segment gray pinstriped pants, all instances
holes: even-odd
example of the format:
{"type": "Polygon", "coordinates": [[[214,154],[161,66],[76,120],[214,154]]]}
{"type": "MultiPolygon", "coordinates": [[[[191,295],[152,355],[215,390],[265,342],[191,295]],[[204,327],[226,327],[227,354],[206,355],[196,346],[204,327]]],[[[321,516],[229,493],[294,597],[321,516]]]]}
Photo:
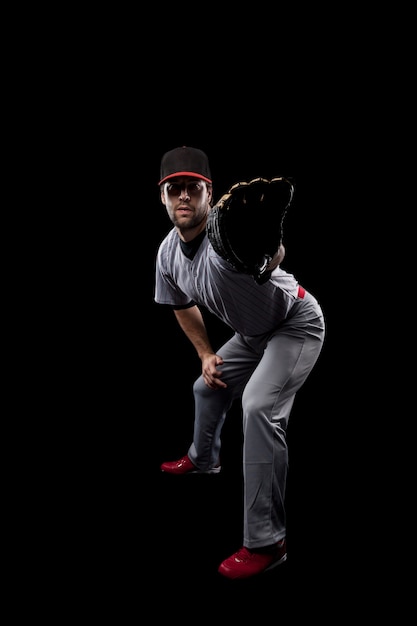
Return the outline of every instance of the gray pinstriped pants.
{"type": "Polygon", "coordinates": [[[288,451],[286,439],[286,430],[295,395],[305,381],[317,361],[323,345],[325,333],[325,325],[323,313],[316,299],[306,291],[304,299],[298,299],[293,306],[287,319],[270,334],[254,337],[246,337],[236,334],[217,351],[225,363],[218,368],[223,371],[222,379],[229,386],[225,389],[211,390],[206,386],[201,375],[194,383],[195,415],[193,442],[188,451],[189,457],[199,469],[207,469],[218,463],[221,447],[221,432],[227,412],[235,399],[241,397],[243,418],[243,471],[244,495],[243,546],[254,549],[275,543],[286,535],[285,493],[288,467],[288,451]]]}

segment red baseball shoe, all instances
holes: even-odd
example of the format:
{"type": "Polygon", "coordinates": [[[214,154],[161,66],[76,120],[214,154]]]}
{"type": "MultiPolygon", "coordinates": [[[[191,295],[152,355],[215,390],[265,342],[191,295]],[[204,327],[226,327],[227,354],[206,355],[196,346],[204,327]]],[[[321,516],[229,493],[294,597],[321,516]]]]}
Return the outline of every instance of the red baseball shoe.
{"type": "Polygon", "coordinates": [[[218,572],[229,579],[245,579],[262,573],[270,570],[287,560],[286,542],[285,539],[283,539],[275,545],[267,548],[261,548],[257,550],[251,550],[245,547],[240,548],[237,552],[222,562],[218,569],[218,572]]]}
{"type": "Polygon", "coordinates": [[[221,467],[222,466],[218,465],[207,470],[199,470],[192,462],[186,454],[185,456],[180,459],[176,461],[170,462],[164,462],[159,468],[164,472],[177,475],[192,474],[198,473],[199,474],[216,474],[221,471],[221,467]]]}

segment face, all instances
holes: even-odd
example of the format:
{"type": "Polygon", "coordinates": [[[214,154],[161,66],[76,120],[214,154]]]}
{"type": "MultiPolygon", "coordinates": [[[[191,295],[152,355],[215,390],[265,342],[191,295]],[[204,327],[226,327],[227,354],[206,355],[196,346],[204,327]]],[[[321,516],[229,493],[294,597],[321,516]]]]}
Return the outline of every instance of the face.
{"type": "Polygon", "coordinates": [[[168,215],[172,222],[186,240],[195,236],[203,230],[210,205],[212,189],[205,181],[196,178],[186,177],[179,177],[168,180],[161,187],[161,201],[165,205],[168,215]]]}

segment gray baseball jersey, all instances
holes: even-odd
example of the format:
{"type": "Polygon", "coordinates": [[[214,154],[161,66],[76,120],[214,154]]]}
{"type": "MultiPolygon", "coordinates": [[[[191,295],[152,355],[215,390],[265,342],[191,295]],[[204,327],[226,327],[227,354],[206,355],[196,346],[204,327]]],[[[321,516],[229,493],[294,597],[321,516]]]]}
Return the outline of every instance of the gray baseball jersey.
{"type": "Polygon", "coordinates": [[[184,306],[193,301],[217,316],[236,332],[246,336],[255,336],[267,333],[276,328],[278,324],[286,318],[298,295],[298,283],[294,276],[278,267],[272,272],[271,277],[266,283],[259,285],[252,276],[238,272],[215,252],[207,237],[204,238],[193,259],[187,258],[181,248],[179,235],[174,227],[162,241],[158,251],[156,263],[155,302],[175,306],[184,306]]]}

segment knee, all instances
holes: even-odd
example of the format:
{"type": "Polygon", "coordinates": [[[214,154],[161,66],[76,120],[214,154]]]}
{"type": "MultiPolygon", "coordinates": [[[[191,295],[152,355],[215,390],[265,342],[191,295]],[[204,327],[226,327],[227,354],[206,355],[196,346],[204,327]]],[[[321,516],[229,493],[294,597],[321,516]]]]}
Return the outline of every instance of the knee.
{"type": "Polygon", "coordinates": [[[249,416],[255,413],[258,413],[260,409],[259,402],[258,403],[253,394],[245,391],[242,396],[242,407],[244,415],[249,416]]]}
{"type": "Polygon", "coordinates": [[[204,380],[202,376],[200,376],[200,377],[196,379],[193,385],[193,392],[195,396],[203,397],[207,397],[210,393],[213,393],[211,391],[204,382],[204,380]]]}

